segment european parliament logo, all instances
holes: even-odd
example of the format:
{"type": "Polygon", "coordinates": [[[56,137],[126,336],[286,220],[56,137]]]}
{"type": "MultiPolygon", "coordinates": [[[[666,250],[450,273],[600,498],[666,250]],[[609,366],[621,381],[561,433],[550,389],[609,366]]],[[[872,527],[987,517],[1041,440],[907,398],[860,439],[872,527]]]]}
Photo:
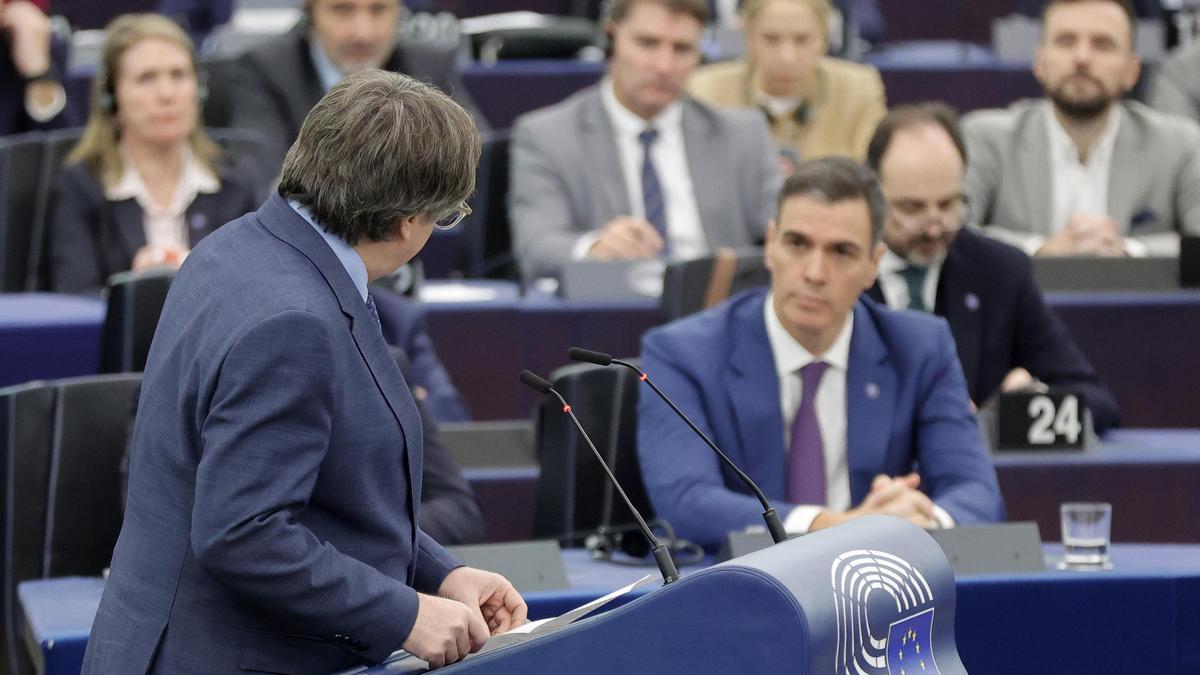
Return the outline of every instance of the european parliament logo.
{"type": "Polygon", "coordinates": [[[900,557],[877,550],[861,549],[843,553],[834,560],[831,569],[838,629],[835,662],[838,675],[940,675],[933,653],[932,632],[934,613],[932,590],[920,572],[900,557]]]}

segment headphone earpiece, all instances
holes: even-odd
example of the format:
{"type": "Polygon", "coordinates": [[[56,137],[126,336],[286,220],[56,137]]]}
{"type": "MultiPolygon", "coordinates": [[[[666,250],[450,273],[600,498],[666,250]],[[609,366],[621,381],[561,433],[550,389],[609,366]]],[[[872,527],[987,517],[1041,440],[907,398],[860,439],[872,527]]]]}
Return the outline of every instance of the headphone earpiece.
{"type": "Polygon", "coordinates": [[[197,81],[197,99],[198,105],[202,108],[205,104],[209,96],[208,75],[207,70],[199,68],[198,63],[195,69],[197,81]]]}
{"type": "Polygon", "coordinates": [[[96,107],[101,111],[112,115],[116,114],[115,88],[109,78],[107,69],[101,66],[96,73],[94,77],[99,78],[102,84],[102,89],[97,98],[96,107]]]}
{"type": "Polygon", "coordinates": [[[810,116],[810,106],[805,102],[800,105],[793,113],[793,117],[796,123],[802,126],[808,123],[810,116]]]}
{"type": "MultiPolygon", "coordinates": [[[[94,77],[102,78],[103,90],[97,97],[96,105],[98,109],[111,115],[116,115],[115,87],[108,79],[107,71],[101,67],[94,77]]],[[[197,67],[195,71],[197,80],[197,101],[199,106],[203,107],[209,97],[208,72],[197,67]]]]}

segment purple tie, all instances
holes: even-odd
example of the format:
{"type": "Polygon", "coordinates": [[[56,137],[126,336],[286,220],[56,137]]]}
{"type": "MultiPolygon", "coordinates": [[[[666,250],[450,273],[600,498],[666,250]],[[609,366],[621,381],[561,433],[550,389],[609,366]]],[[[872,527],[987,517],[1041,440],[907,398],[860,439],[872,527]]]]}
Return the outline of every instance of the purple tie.
{"type": "Polygon", "coordinates": [[[788,503],[826,505],[826,484],[824,450],[815,405],[817,391],[822,377],[830,364],[823,362],[813,362],[799,369],[802,385],[802,399],[792,424],[787,465],[788,474],[786,499],[788,503]]]}

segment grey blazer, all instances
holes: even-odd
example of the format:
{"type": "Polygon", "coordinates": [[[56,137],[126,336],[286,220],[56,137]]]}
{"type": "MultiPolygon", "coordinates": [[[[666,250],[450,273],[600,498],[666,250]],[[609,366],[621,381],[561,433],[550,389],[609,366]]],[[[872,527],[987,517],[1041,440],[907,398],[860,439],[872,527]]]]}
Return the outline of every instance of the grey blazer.
{"type": "MultiPolygon", "coordinates": [[[[508,206],[516,254],[525,279],[557,275],[570,258],[572,249],[580,236],[632,211],[619,160],[614,129],[604,108],[598,86],[591,86],[557,104],[522,116],[515,122],[511,148],[511,177],[508,206]]],[[[686,153],[703,230],[710,248],[749,246],[762,239],[781,186],[776,150],[762,115],[755,110],[725,110],[684,98],[682,124],[686,153]]]]}
{"type": "Polygon", "coordinates": [[[1158,65],[1153,79],[1148,101],[1151,106],[1163,112],[1184,116],[1200,123],[1200,41],[1188,47],[1177,51],[1158,65]]]}
{"type": "MultiPolygon", "coordinates": [[[[1154,255],[1177,255],[1179,233],[1200,234],[1200,128],[1192,122],[1157,112],[1137,102],[1124,101],[1122,119],[1115,143],[1108,198],[1108,214],[1121,225],[1123,235],[1143,241],[1154,255]]],[[[965,183],[976,217],[989,234],[1021,246],[1030,235],[1051,235],[1053,190],[1042,100],[1024,100],[1005,109],[976,111],[962,120],[969,155],[965,183]]]]}

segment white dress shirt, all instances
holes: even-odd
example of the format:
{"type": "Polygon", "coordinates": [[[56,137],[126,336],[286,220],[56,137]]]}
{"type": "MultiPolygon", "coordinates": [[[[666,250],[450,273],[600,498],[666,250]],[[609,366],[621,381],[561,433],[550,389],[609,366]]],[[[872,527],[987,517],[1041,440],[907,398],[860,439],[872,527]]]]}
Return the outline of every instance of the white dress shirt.
{"type": "MultiPolygon", "coordinates": [[[[853,506],[850,493],[847,439],[848,425],[846,379],[853,326],[853,312],[848,313],[840,334],[823,355],[813,355],[796,341],[783,326],[774,310],[772,294],[768,294],[764,304],[764,320],[779,382],[780,401],[784,430],[781,449],[785,454],[789,451],[792,423],[802,400],[803,392],[799,369],[816,360],[830,364],[818,385],[815,410],[820,428],[825,462],[827,503],[823,505],[798,505],[790,511],[784,522],[785,531],[794,534],[803,534],[811,528],[812,521],[823,511],[844,512],[853,506]]],[[[955,520],[946,512],[934,504],[934,517],[940,527],[952,527],[955,520]]]]}
{"type": "MultiPolygon", "coordinates": [[[[1122,115],[1121,106],[1114,106],[1104,130],[1089,152],[1087,163],[1080,162],[1078,149],[1057,119],[1049,102],[1043,102],[1043,116],[1047,131],[1052,195],[1051,229],[1057,233],[1063,230],[1071,215],[1078,212],[1101,216],[1108,215],[1108,192],[1116,139],[1119,132],[1122,115]]],[[[1041,235],[1016,233],[1003,235],[1002,240],[1021,248],[1031,255],[1036,254],[1047,238],[1041,235]]],[[[1146,256],[1150,251],[1145,243],[1134,238],[1125,237],[1123,241],[1125,252],[1131,256],[1146,256]]]]}
{"type": "Polygon", "coordinates": [[[164,207],[154,202],[138,170],[128,158],[124,156],[124,167],[121,180],[113,186],[105,190],[105,197],[111,201],[136,200],[143,213],[143,226],[147,245],[178,248],[186,252],[191,246],[185,219],[186,211],[198,194],[213,194],[219,192],[220,184],[216,175],[196,159],[189,146],[185,145],[180,179],[168,204],[164,207]]]}
{"type": "MultiPolygon", "coordinates": [[[[651,157],[663,193],[671,258],[682,259],[701,257],[710,251],[703,228],[688,164],[682,129],[682,104],[676,100],[651,121],[645,120],[625,108],[617,99],[610,79],[605,78],[600,86],[602,104],[613,126],[621,168],[631,209],[630,216],[645,218],[642,182],[643,147],[638,135],[651,126],[658,130],[658,137],[651,146],[651,157]]],[[[582,259],[600,235],[598,231],[582,236],[573,250],[574,259],[582,259]]]]}
{"type": "MultiPolygon", "coordinates": [[[[896,254],[890,249],[886,249],[880,262],[878,279],[881,290],[887,305],[892,308],[907,309],[910,305],[908,284],[900,272],[911,264],[896,254]]],[[[942,260],[929,265],[922,289],[922,298],[926,311],[932,312],[936,303],[936,293],[942,264],[942,260]]]]}
{"type": "Polygon", "coordinates": [[[846,376],[853,325],[853,312],[848,314],[838,337],[823,355],[813,355],[796,341],[782,325],[774,309],[773,295],[769,293],[764,304],[764,318],[768,339],[774,358],[779,385],[781,410],[784,429],[781,450],[786,454],[789,450],[792,424],[804,394],[799,369],[814,361],[823,361],[829,364],[818,386],[815,408],[823,444],[827,503],[823,505],[799,505],[789,513],[784,524],[789,533],[802,533],[808,530],[813,519],[823,510],[844,511],[851,507],[847,450],[846,376]]]}
{"type": "Polygon", "coordinates": [[[1053,231],[1058,232],[1064,229],[1071,215],[1078,212],[1101,216],[1108,214],[1108,190],[1114,149],[1122,112],[1119,106],[1113,106],[1106,127],[1089,152],[1086,164],[1080,161],[1077,147],[1055,116],[1051,105],[1046,101],[1043,110],[1048,133],[1053,197],[1053,231]]]}

